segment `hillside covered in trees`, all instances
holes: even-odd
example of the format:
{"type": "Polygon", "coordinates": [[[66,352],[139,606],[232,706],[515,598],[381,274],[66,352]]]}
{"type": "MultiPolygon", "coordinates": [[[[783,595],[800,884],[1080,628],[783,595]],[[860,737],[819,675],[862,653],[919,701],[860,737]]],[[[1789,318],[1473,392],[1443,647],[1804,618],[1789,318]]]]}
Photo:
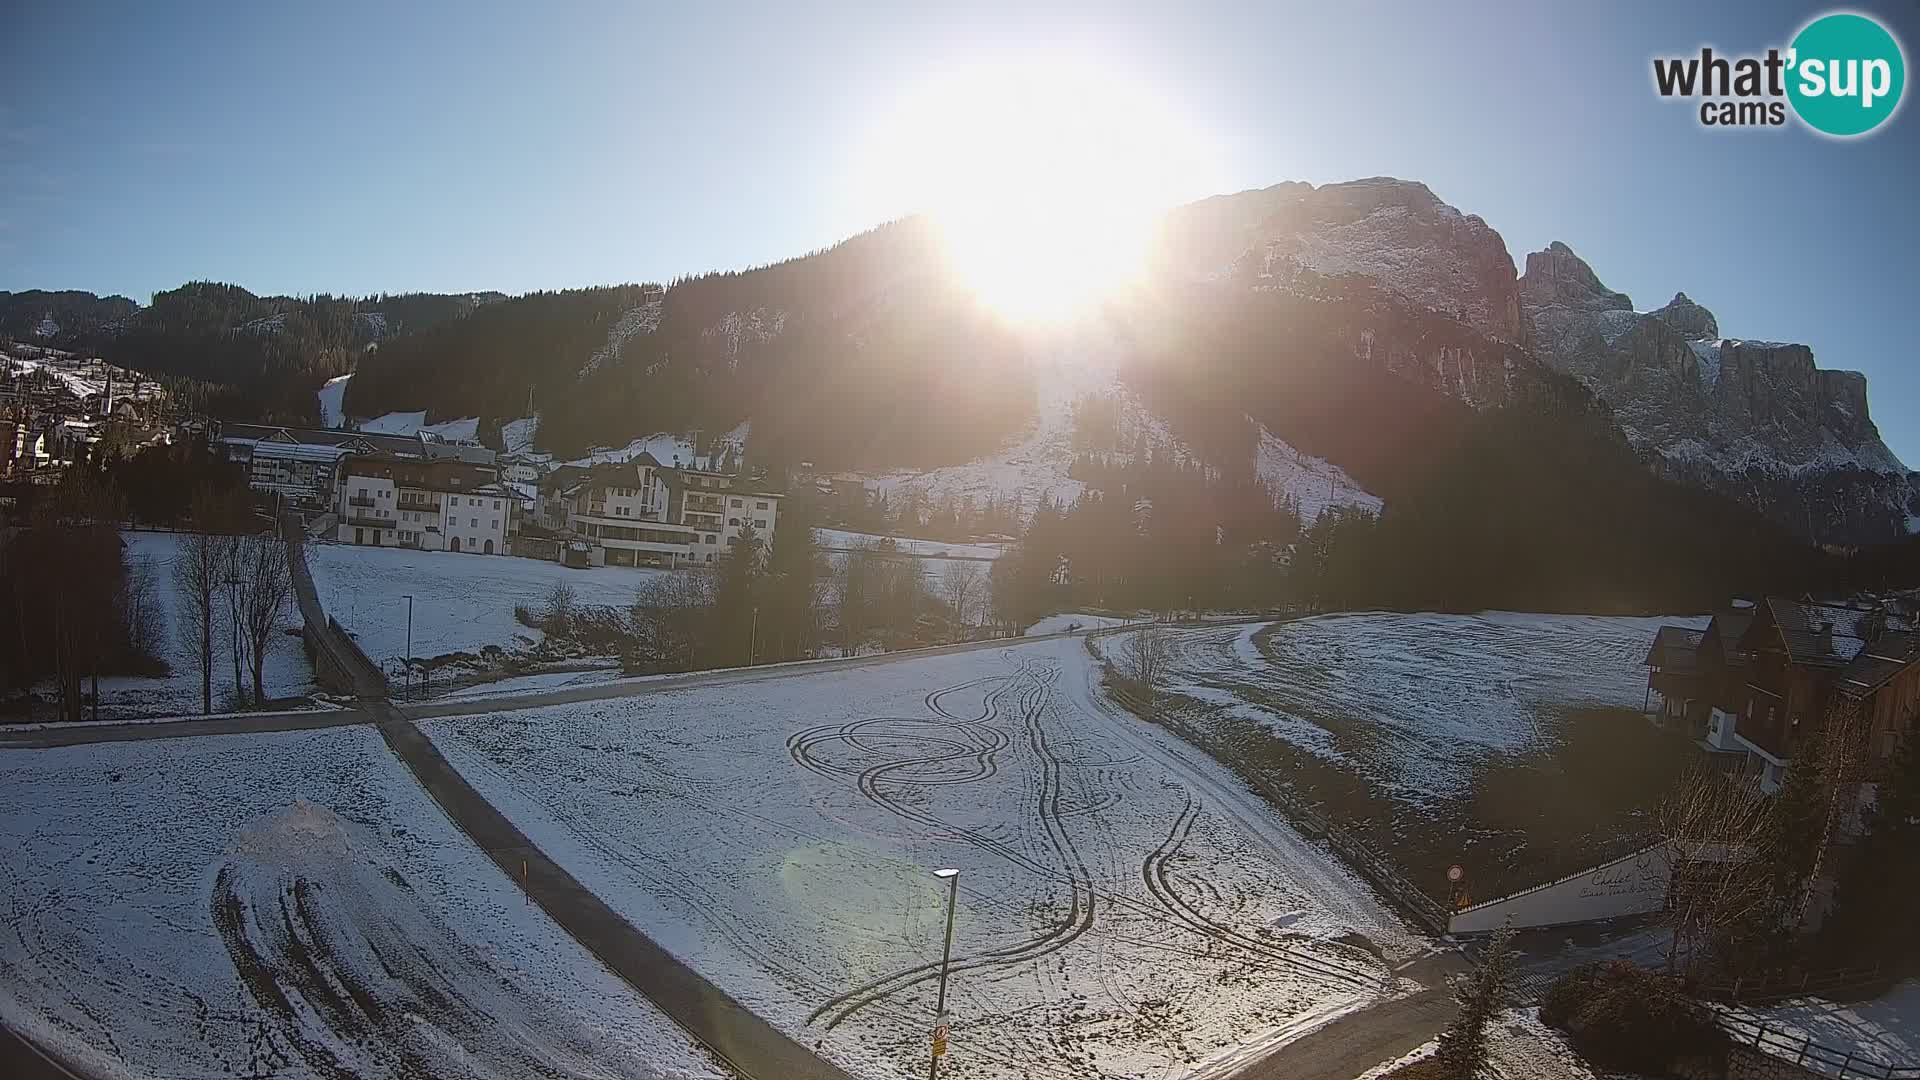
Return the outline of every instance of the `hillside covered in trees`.
{"type": "Polygon", "coordinates": [[[479,415],[483,426],[527,414],[528,403],[542,414],[541,446],[566,456],[656,430],[725,430],[752,419],[755,455],[764,462],[810,460],[823,467],[947,465],[989,452],[1033,415],[1032,384],[1019,340],[945,274],[925,223],[904,222],[871,231],[824,252],[745,272],[715,273],[658,286],[631,286],[532,294],[478,311],[471,317],[387,345],[364,360],[348,391],[345,408],[354,416],[425,408],[433,419],[479,415]]]}

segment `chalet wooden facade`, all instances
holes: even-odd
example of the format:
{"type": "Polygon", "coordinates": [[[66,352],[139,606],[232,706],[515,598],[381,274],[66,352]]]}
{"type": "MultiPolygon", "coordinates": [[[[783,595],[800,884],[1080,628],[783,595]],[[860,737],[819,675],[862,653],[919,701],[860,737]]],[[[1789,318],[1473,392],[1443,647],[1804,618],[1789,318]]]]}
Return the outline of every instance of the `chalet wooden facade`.
{"type": "Polygon", "coordinates": [[[1762,760],[1761,789],[1777,791],[1789,764],[1824,727],[1830,707],[1862,707],[1872,719],[1868,749],[1872,758],[1884,761],[1912,727],[1916,697],[1920,695],[1920,670],[1916,670],[1916,646],[1911,625],[1880,606],[1855,606],[1771,598],[1759,605],[1740,642],[1747,655],[1747,699],[1737,718],[1736,740],[1762,760]]]}

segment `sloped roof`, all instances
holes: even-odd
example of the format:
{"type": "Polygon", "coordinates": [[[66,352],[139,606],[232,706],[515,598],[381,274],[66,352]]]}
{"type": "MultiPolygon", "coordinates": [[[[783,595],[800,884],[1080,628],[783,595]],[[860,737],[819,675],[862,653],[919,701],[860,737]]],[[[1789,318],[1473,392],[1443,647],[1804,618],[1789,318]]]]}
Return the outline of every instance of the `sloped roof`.
{"type": "Polygon", "coordinates": [[[1719,611],[1713,617],[1706,632],[1709,636],[1717,636],[1721,642],[1724,650],[1728,655],[1741,654],[1740,643],[1755,617],[1755,609],[1747,607],[1719,611]]]}
{"type": "Polygon", "coordinates": [[[1680,626],[1667,625],[1659,628],[1649,652],[1642,664],[1669,670],[1691,670],[1696,666],[1698,649],[1704,637],[1704,632],[1680,626]]]}
{"type": "Polygon", "coordinates": [[[1905,630],[1891,630],[1882,634],[1859,652],[1839,675],[1838,688],[1844,693],[1857,696],[1872,692],[1920,661],[1920,632],[1905,630]]]}
{"type": "Polygon", "coordinates": [[[1768,597],[1767,605],[1792,663],[1834,667],[1852,662],[1865,646],[1877,619],[1886,630],[1910,630],[1914,628],[1903,618],[1880,609],[1773,597],[1768,597]]]}

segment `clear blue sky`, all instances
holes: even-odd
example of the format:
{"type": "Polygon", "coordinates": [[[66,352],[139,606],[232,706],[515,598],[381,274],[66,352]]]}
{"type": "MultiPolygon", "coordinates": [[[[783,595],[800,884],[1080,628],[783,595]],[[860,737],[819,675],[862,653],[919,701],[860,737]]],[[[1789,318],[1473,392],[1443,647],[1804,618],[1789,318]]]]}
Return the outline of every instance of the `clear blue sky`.
{"type": "MultiPolygon", "coordinates": [[[[1299,178],[1317,183],[1381,174],[1414,178],[1500,229],[1515,257],[1563,239],[1645,310],[1683,290],[1716,312],[1726,335],[1807,341],[1822,365],[1866,371],[1876,421],[1904,461],[1920,466],[1920,377],[1915,351],[1920,255],[1920,114],[1910,102],[1881,134],[1848,144],[1799,130],[1708,133],[1685,106],[1654,98],[1650,56],[1779,46],[1823,4],[1338,4],[1291,12],[1278,4],[1081,5],[1053,14],[1038,5],[818,4],[603,4],[335,4],[88,3],[81,0],[15,0],[0,39],[0,288],[76,288],[146,297],[191,278],[233,281],[263,293],[549,288],[637,280],[760,263],[816,248],[912,208],[875,197],[859,180],[878,114],[932,71],[1056,48],[1142,81],[1221,149],[1193,196],[1299,178]]],[[[1894,28],[1915,60],[1920,11],[1912,2],[1855,4],[1894,28]]]]}

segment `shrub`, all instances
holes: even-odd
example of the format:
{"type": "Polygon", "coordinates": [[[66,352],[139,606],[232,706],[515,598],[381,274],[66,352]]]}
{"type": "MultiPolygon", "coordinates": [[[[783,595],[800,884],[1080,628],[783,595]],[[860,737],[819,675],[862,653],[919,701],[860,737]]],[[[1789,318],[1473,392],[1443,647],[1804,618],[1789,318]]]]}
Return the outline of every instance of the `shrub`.
{"type": "Polygon", "coordinates": [[[1622,962],[1587,964],[1559,978],[1550,988],[1540,1004],[1540,1020],[1566,1032],[1572,1045],[1593,1064],[1602,1068],[1662,1076],[1679,1059],[1716,1054],[1724,1040],[1708,1009],[1687,995],[1680,980],[1622,962]]]}

